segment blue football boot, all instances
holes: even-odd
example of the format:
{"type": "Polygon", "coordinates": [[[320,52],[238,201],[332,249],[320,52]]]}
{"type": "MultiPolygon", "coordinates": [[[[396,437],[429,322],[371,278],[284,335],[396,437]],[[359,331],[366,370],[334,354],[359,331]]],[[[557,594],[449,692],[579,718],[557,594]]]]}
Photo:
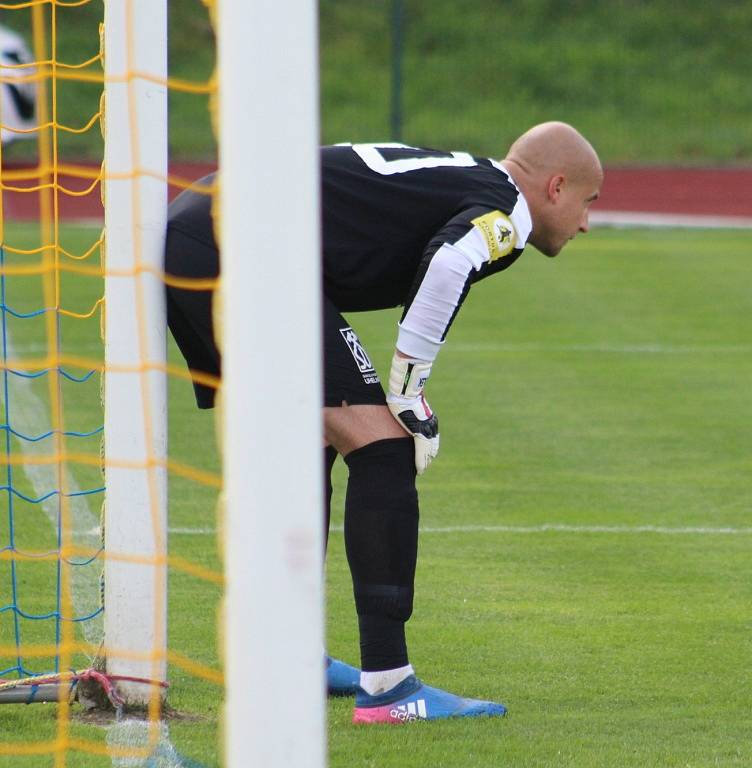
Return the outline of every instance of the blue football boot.
{"type": "Polygon", "coordinates": [[[331,696],[350,696],[354,695],[360,690],[359,686],[360,678],[360,670],[347,664],[343,661],[326,656],[326,673],[328,694],[331,696]]]}
{"type": "Polygon", "coordinates": [[[428,720],[463,717],[504,716],[507,710],[502,704],[460,697],[442,690],[425,685],[412,674],[388,692],[375,696],[371,696],[361,689],[357,692],[353,717],[353,723],[402,723],[418,720],[428,720]]]}

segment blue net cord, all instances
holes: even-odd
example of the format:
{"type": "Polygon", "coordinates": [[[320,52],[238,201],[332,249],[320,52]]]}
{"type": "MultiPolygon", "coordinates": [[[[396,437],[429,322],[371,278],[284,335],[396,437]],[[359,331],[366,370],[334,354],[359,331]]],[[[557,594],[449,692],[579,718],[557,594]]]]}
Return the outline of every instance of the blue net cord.
{"type": "Polygon", "coordinates": [[[53,497],[72,498],[100,493],[104,492],[104,487],[68,493],[62,493],[56,489],[49,492],[37,498],[27,496],[11,486],[0,486],[0,491],[4,490],[29,503],[34,504],[39,504],[53,497]]]}
{"type": "Polygon", "coordinates": [[[46,375],[53,371],[58,373],[68,380],[77,383],[82,383],[87,381],[97,372],[93,370],[90,371],[82,377],[77,377],[60,368],[49,368],[36,372],[24,372],[10,369],[10,373],[15,376],[28,379],[35,379],[46,375]]]}
{"type": "MultiPolygon", "coordinates": [[[[7,361],[8,357],[7,352],[8,340],[7,329],[6,296],[5,251],[4,247],[0,246],[0,265],[3,269],[0,278],[0,302],[2,302],[2,340],[3,362],[7,361]]],[[[13,485],[13,467],[8,460],[6,468],[6,482],[8,506],[8,525],[9,547],[15,550],[15,536],[13,506],[13,495],[10,490],[13,485]]],[[[14,609],[13,616],[13,625],[15,644],[17,649],[15,670],[19,672],[22,668],[22,660],[20,654],[20,632],[19,617],[14,609]]],[[[9,388],[8,384],[9,372],[6,366],[3,371],[3,386],[5,423],[10,424],[9,388]]],[[[17,607],[17,570],[15,560],[11,560],[11,596],[13,609],[17,607]]],[[[6,458],[11,456],[11,434],[6,430],[5,441],[6,458]]]]}
{"type": "Polygon", "coordinates": [[[103,608],[101,607],[84,616],[67,618],[63,616],[57,611],[51,611],[46,613],[38,614],[29,613],[16,606],[8,606],[0,610],[0,613],[7,610],[12,610],[22,618],[30,620],[45,620],[54,619],[62,621],[69,621],[73,623],[79,623],[91,620],[103,612],[103,608]]]}
{"type": "Polygon", "coordinates": [[[55,311],[54,308],[45,308],[28,313],[23,313],[13,309],[6,304],[3,299],[0,309],[5,313],[9,314],[14,317],[20,319],[27,319],[40,316],[46,313],[55,311]]]}
{"type": "MultiPolygon", "coordinates": [[[[18,489],[12,461],[6,461],[5,483],[0,486],[7,500],[8,529],[8,542],[0,542],[0,550],[23,554],[16,545],[21,522],[16,501],[20,500],[33,505],[43,505],[51,499],[57,499],[57,508],[53,515],[48,511],[48,516],[53,517],[56,536],[56,549],[45,555],[56,554],[55,583],[49,585],[50,592],[54,590],[55,609],[47,612],[26,611],[22,606],[19,591],[18,565],[15,558],[10,557],[10,603],[0,606],[0,615],[12,614],[13,635],[16,649],[15,664],[0,670],[0,681],[11,676],[24,677],[59,673],[59,653],[54,656],[53,669],[39,671],[31,669],[23,659],[23,621],[49,622],[54,644],[60,647],[62,622],[70,622],[81,625],[99,616],[104,611],[101,605],[94,610],[84,611],[80,615],[64,616],[62,610],[62,589],[63,567],[67,565],[74,567],[90,565],[101,555],[101,548],[89,557],[74,559],[61,557],[63,534],[60,504],[64,498],[84,497],[105,492],[103,486],[63,493],[60,488],[52,488],[47,492],[32,495],[18,489]]],[[[7,300],[8,280],[3,268],[0,277],[0,308],[2,315],[3,391],[3,422],[0,427],[5,434],[5,455],[9,460],[13,451],[13,438],[24,444],[35,444],[55,436],[74,438],[89,438],[103,432],[103,426],[88,431],[66,430],[49,430],[35,434],[26,434],[23,430],[14,428],[12,419],[13,407],[10,385],[13,376],[23,379],[37,379],[53,372],[72,383],[86,383],[97,371],[91,370],[78,377],[59,366],[32,372],[9,369],[7,365],[11,344],[8,326],[8,317],[23,321],[51,312],[58,312],[57,308],[45,308],[31,312],[20,312],[9,306],[7,300]]],[[[0,269],[6,265],[6,251],[0,244],[0,269]]],[[[61,339],[60,314],[56,318],[58,325],[57,338],[61,339]]]]}
{"type": "Polygon", "coordinates": [[[66,431],[62,432],[55,430],[51,430],[43,434],[34,437],[26,435],[15,430],[7,424],[1,424],[0,429],[10,431],[11,434],[27,442],[32,443],[41,441],[55,434],[62,434],[63,436],[82,437],[89,437],[103,433],[103,427],[99,427],[91,431],[87,432],[66,431]]]}

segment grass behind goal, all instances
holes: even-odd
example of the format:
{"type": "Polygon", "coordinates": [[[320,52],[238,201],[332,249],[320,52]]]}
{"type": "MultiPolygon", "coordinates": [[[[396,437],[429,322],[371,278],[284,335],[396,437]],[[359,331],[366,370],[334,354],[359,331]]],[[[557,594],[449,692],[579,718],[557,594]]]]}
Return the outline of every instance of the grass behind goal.
{"type": "MultiPolygon", "coordinates": [[[[752,304],[747,287],[748,233],[596,230],[551,262],[531,249],[513,268],[474,287],[437,362],[428,397],[442,420],[442,454],[419,484],[422,526],[415,615],[408,628],[412,661],[426,682],[472,696],[498,698],[511,708],[506,720],[420,724],[404,728],[351,726],[351,700],[332,701],[329,706],[330,765],[343,768],[617,766],[748,766],[751,761],[749,604],[752,599],[752,535],[749,517],[752,459],[749,320],[752,304]]],[[[186,765],[218,766],[220,689],[171,666],[169,738],[186,765]]],[[[170,575],[170,647],[188,658],[216,667],[216,624],[220,588],[173,570],[170,575]]],[[[218,570],[214,528],[215,490],[173,476],[170,489],[170,554],[218,570]]],[[[329,650],[357,663],[356,623],[341,533],[344,471],[339,461],[327,574],[329,650]]],[[[170,381],[170,457],[218,470],[212,414],[195,410],[187,381],[170,381]]],[[[55,738],[54,705],[0,707],[0,742],[55,738]]],[[[382,374],[388,369],[396,312],[350,316],[382,374]]],[[[71,735],[107,742],[107,725],[75,714],[71,735]]],[[[0,757],[0,768],[52,767],[50,756],[0,757]]],[[[77,767],[118,765],[115,759],[77,754],[77,767]]],[[[90,234],[66,229],[71,243],[90,234]]]]}

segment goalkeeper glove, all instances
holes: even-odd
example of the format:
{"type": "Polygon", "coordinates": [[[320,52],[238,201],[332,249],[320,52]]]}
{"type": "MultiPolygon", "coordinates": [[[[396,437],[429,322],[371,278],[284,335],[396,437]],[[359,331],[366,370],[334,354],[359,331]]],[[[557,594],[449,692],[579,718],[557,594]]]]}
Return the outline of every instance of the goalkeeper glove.
{"type": "Polygon", "coordinates": [[[432,363],[401,357],[396,352],[393,358],[389,381],[389,392],[387,396],[387,404],[393,416],[407,432],[413,436],[415,444],[415,466],[418,474],[423,474],[439,450],[439,441],[438,420],[426,401],[423,392],[424,386],[430,374],[432,363]]]}

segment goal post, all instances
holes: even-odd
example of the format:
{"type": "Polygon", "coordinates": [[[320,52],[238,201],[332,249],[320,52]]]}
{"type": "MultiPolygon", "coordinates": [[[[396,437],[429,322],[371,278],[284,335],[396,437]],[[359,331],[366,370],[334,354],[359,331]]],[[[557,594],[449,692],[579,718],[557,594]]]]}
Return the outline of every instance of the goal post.
{"type": "MultiPolygon", "coordinates": [[[[167,473],[166,329],[163,272],[163,248],[167,211],[167,0],[117,0],[105,3],[104,40],[105,76],[105,262],[106,266],[105,407],[106,498],[105,505],[105,650],[108,675],[160,682],[166,681],[167,602],[167,473]]],[[[147,705],[164,688],[121,679],[116,686],[126,705],[147,705]]]]}
{"type": "MultiPolygon", "coordinates": [[[[48,174],[55,205],[41,213],[55,236],[37,250],[81,261],[104,246],[104,291],[87,314],[58,301],[53,307],[60,316],[86,320],[104,305],[104,465],[105,469],[104,549],[99,549],[97,520],[81,514],[86,547],[68,535],[71,514],[49,517],[66,536],[56,550],[35,549],[28,541],[6,547],[9,561],[58,558],[58,590],[74,593],[72,576],[61,566],[82,567],[104,560],[104,669],[72,670],[73,654],[94,653],[101,638],[76,642],[76,626],[103,613],[97,596],[96,612],[65,604],[62,611],[29,614],[26,619],[63,622],[65,631],[54,639],[62,670],[32,676],[20,663],[21,633],[15,632],[17,664],[1,672],[30,679],[5,688],[5,701],[59,700],[57,738],[32,745],[0,742],[0,754],[54,753],[61,765],[68,750],[102,754],[101,744],[71,736],[68,694],[74,687],[84,705],[95,702],[79,682],[97,680],[116,707],[149,707],[149,740],[161,740],[161,703],[167,679],[167,566],[214,584],[222,584],[222,574],[167,554],[167,470],[206,484],[219,485],[217,476],[168,459],[165,281],[163,258],[168,196],[167,96],[169,87],[213,94],[218,82],[220,165],[216,226],[222,251],[223,453],[225,592],[222,626],[224,672],[174,651],[170,663],[225,690],[224,755],[228,768],[250,765],[320,768],[325,764],[325,664],[324,660],[321,305],[318,119],[317,5],[298,6],[293,24],[285,5],[264,0],[204,0],[216,19],[220,78],[198,85],[167,79],[167,0],[108,0],[104,4],[103,53],[81,63],[59,62],[56,48],[38,77],[52,81],[51,170],[41,163],[33,175],[48,174]],[[86,122],[87,131],[102,116],[105,145],[104,171],[63,164],[56,133],[82,131],[57,118],[57,78],[100,84],[102,73],[87,70],[104,62],[104,106],[86,122]],[[62,197],[80,194],[60,181],[68,173],[102,183],[106,233],[85,254],[63,248],[59,236],[62,197]]],[[[160,755],[155,742],[137,751],[126,720],[124,734],[108,729],[108,750],[160,755]]],[[[66,480],[23,499],[35,504],[55,495],[73,498],[104,489],[78,489],[66,480]]],[[[55,458],[98,468],[101,456],[93,452],[62,452],[55,458]]],[[[61,262],[53,276],[68,270],[101,278],[101,267],[61,262]]],[[[35,442],[44,428],[33,423],[19,439],[35,442]]],[[[50,370],[63,375],[59,343],[50,370]]],[[[102,430],[65,432],[66,437],[88,438],[102,430]]],[[[53,39],[57,39],[56,2],[50,8],[53,39]]],[[[22,614],[16,598],[0,612],[22,614]]],[[[15,255],[34,255],[37,249],[15,249],[15,255]]],[[[27,451],[26,464],[36,465],[34,451],[27,451]]],[[[29,411],[43,408],[28,396],[29,411]]],[[[36,2],[37,27],[44,21],[36,2]]],[[[72,355],[71,366],[87,359],[72,355]]]]}
{"type": "Polygon", "coordinates": [[[252,765],[272,767],[319,768],[324,765],[324,677],[322,587],[323,523],[321,388],[317,8],[316,3],[297,3],[292,17],[288,5],[268,0],[220,0],[218,7],[218,47],[220,82],[220,237],[222,256],[225,539],[225,654],[226,682],[225,755],[229,768],[252,765]]]}

